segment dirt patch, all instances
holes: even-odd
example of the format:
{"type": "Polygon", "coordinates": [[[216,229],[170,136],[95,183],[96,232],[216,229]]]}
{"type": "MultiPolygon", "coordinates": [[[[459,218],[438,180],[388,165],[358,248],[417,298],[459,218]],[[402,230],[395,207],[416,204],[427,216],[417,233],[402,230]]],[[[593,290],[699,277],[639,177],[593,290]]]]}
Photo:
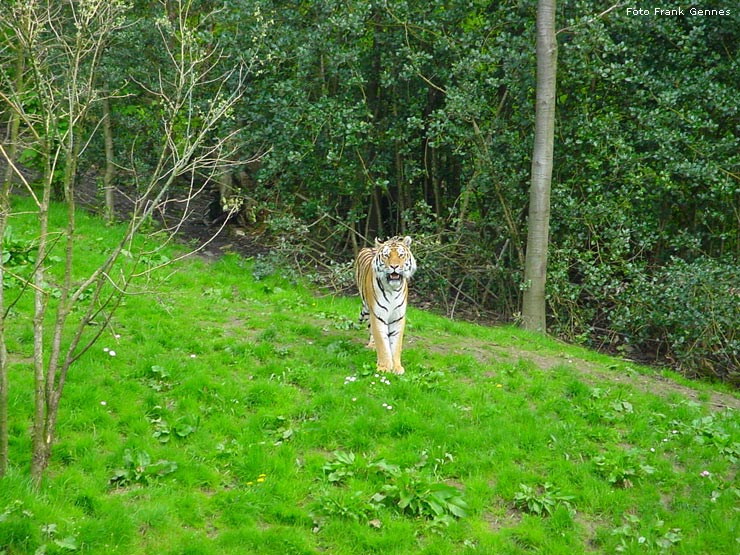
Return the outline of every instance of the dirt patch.
{"type": "MultiPolygon", "coordinates": [[[[710,410],[721,411],[729,408],[740,411],[740,399],[730,394],[714,391],[702,391],[676,382],[666,377],[656,374],[644,374],[634,371],[621,375],[614,371],[609,371],[602,366],[585,360],[572,357],[549,357],[533,353],[524,353],[523,357],[529,359],[542,370],[548,370],[559,365],[566,365],[576,368],[586,381],[595,384],[612,383],[625,383],[636,387],[643,391],[650,392],[666,398],[673,393],[686,397],[698,403],[702,402],[702,397],[707,396],[710,410]]],[[[522,355],[521,351],[511,350],[511,355],[518,353],[522,355]]]]}
{"type": "Polygon", "coordinates": [[[594,518],[587,517],[580,513],[577,513],[574,518],[575,521],[583,531],[585,536],[585,545],[588,553],[600,553],[601,546],[597,543],[596,539],[599,528],[604,524],[594,518]]]}
{"type": "Polygon", "coordinates": [[[520,523],[522,519],[522,513],[509,507],[501,500],[497,500],[491,508],[491,510],[483,514],[484,521],[488,523],[490,532],[497,533],[505,529],[516,528],[520,523]]]}
{"type": "MultiPolygon", "coordinates": [[[[585,381],[593,385],[613,384],[623,383],[666,398],[674,393],[700,403],[706,401],[710,410],[719,411],[727,409],[740,410],[740,398],[730,393],[699,389],[673,381],[669,378],[656,374],[644,374],[634,370],[621,375],[615,370],[610,370],[599,364],[584,359],[563,354],[549,354],[523,350],[515,347],[483,342],[471,338],[451,335],[436,336],[433,342],[422,338],[413,341],[431,352],[444,353],[456,352],[471,355],[483,365],[488,365],[505,362],[514,363],[520,360],[529,361],[542,371],[548,371],[559,366],[565,366],[576,369],[585,381]]],[[[625,361],[624,364],[627,368],[631,363],[625,361]]]]}
{"type": "MultiPolygon", "coordinates": [[[[226,253],[233,252],[248,258],[269,252],[269,248],[261,243],[259,237],[246,232],[244,228],[236,225],[237,221],[225,221],[226,217],[220,207],[220,201],[215,184],[211,187],[206,187],[194,197],[187,184],[174,184],[158,209],[154,211],[153,218],[165,229],[176,229],[178,238],[197,249],[199,253],[208,258],[215,259],[226,253]]],[[[100,188],[98,171],[94,168],[79,177],[75,187],[75,197],[80,207],[93,214],[103,215],[104,205],[100,188]]],[[[121,187],[114,190],[114,205],[117,219],[124,221],[130,219],[135,207],[136,191],[121,187]]]]}

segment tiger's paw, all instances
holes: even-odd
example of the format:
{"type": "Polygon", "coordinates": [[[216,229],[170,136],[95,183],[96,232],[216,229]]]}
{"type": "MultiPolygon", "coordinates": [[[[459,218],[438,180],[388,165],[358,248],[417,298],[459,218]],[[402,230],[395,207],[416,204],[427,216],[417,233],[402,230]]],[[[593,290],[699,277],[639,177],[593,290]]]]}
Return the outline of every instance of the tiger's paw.
{"type": "Polygon", "coordinates": [[[378,364],[376,367],[376,371],[379,372],[385,373],[394,371],[391,368],[387,366],[382,364],[378,364]]]}
{"type": "Polygon", "coordinates": [[[394,368],[392,371],[394,374],[401,375],[405,373],[405,371],[404,367],[399,365],[399,366],[394,367],[394,368]]]}

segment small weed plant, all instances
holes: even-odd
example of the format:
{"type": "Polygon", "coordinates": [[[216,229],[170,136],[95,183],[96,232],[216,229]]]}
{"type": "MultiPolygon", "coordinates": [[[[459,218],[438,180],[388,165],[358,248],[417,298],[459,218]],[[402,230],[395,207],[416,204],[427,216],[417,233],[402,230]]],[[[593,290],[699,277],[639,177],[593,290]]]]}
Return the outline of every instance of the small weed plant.
{"type": "Polygon", "coordinates": [[[624,516],[624,524],[612,531],[612,535],[618,538],[619,542],[614,551],[620,553],[632,553],[635,547],[641,547],[645,550],[664,553],[669,551],[680,543],[682,539],[682,531],[678,528],[666,528],[666,523],[662,520],[657,520],[651,524],[646,525],[636,516],[629,514],[624,516]]]}
{"type": "Polygon", "coordinates": [[[373,521],[377,527],[383,508],[393,513],[428,520],[433,528],[442,525],[449,525],[454,519],[467,516],[467,506],[462,493],[457,487],[438,480],[427,466],[428,457],[424,453],[420,462],[409,467],[404,467],[388,463],[384,460],[364,463],[353,453],[334,452],[332,458],[323,467],[327,482],[336,487],[347,487],[347,483],[356,478],[362,478],[369,489],[375,489],[375,493],[368,495],[361,489],[341,497],[349,504],[345,507],[341,507],[336,496],[325,496],[317,507],[317,511],[326,515],[342,514],[357,520],[373,521]]]}
{"type": "Polygon", "coordinates": [[[109,481],[112,486],[119,487],[124,487],[136,484],[150,484],[169,474],[171,474],[177,470],[177,463],[165,460],[160,460],[156,462],[152,462],[151,456],[145,451],[134,451],[127,449],[123,456],[123,464],[115,470],[109,481]]]}
{"type": "Polygon", "coordinates": [[[517,508],[528,513],[539,516],[551,516],[558,507],[563,507],[573,514],[575,513],[572,503],[574,497],[569,495],[564,495],[552,484],[547,482],[539,486],[534,487],[524,484],[520,484],[519,489],[514,496],[514,503],[517,508]]]}
{"type": "Polygon", "coordinates": [[[655,470],[652,466],[640,462],[636,454],[632,452],[627,452],[617,451],[617,452],[596,456],[594,460],[598,473],[608,480],[608,482],[614,486],[629,488],[633,487],[635,478],[644,477],[654,474],[655,470]]]}

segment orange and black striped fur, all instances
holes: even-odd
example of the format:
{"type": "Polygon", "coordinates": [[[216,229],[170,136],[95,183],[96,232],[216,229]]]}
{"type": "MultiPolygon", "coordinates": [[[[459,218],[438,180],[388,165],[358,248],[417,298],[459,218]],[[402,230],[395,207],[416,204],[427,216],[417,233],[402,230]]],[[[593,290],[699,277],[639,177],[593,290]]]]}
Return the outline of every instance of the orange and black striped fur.
{"type": "Polygon", "coordinates": [[[358,288],[363,303],[360,318],[361,323],[369,319],[370,337],[369,347],[376,347],[378,371],[404,374],[404,368],[401,363],[401,355],[408,297],[408,282],[416,270],[416,263],[410,247],[412,241],[410,237],[394,237],[382,243],[376,239],[374,248],[363,248],[358,254],[355,265],[355,275],[358,288]]]}

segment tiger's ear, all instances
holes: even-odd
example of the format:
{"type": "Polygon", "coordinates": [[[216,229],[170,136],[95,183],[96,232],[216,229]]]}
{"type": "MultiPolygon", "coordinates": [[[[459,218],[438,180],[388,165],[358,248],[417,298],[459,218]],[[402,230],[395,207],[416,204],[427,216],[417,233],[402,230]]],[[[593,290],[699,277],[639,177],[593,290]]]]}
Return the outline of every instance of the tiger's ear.
{"type": "Polygon", "coordinates": [[[409,236],[405,236],[403,240],[403,244],[409,248],[412,243],[412,238],[409,236]]]}
{"type": "Polygon", "coordinates": [[[375,240],[375,246],[376,248],[382,245],[383,244],[380,240],[380,239],[376,237],[375,240]]]}

